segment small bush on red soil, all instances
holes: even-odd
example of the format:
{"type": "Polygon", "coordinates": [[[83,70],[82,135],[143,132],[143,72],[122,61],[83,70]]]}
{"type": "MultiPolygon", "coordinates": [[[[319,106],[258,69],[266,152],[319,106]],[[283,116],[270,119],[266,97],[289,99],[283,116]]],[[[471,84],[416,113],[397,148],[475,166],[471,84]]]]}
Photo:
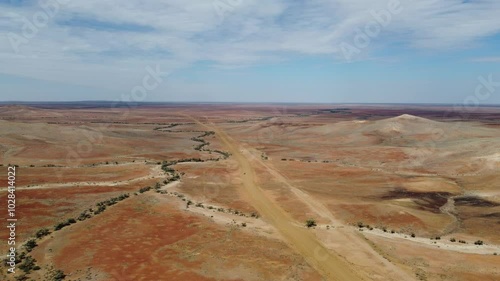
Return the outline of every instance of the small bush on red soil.
{"type": "Polygon", "coordinates": [[[313,219],[308,219],[306,222],[306,226],[309,228],[313,227],[317,225],[315,220],[313,219]]]}
{"type": "Polygon", "coordinates": [[[54,272],[53,279],[55,281],[57,281],[64,280],[64,279],[66,276],[62,270],[57,270],[54,272]]]}
{"type": "Polygon", "coordinates": [[[38,247],[38,245],[35,240],[36,239],[32,239],[28,240],[24,246],[24,248],[25,248],[27,252],[31,252],[33,248],[34,249],[37,245],[38,247]]]}
{"type": "Polygon", "coordinates": [[[39,239],[50,234],[50,233],[49,229],[45,228],[41,228],[43,229],[40,229],[36,232],[35,237],[39,239]]]}
{"type": "Polygon", "coordinates": [[[37,268],[36,263],[35,265],[36,261],[33,257],[30,256],[27,256],[19,266],[19,270],[20,269],[26,273],[28,273],[32,270],[36,270],[34,269],[37,268]]]}

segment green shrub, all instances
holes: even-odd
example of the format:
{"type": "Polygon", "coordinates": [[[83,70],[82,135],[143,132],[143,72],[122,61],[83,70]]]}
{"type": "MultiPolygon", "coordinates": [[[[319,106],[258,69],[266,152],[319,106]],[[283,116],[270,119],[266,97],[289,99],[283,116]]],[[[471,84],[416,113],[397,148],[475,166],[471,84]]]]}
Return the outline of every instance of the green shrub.
{"type": "Polygon", "coordinates": [[[26,273],[28,273],[35,268],[36,264],[35,265],[36,261],[33,257],[30,256],[27,256],[19,266],[19,270],[20,269],[26,273]]]}
{"type": "Polygon", "coordinates": [[[65,222],[57,224],[54,228],[55,231],[57,231],[69,225],[67,222],[65,222]]]}
{"type": "Polygon", "coordinates": [[[35,240],[36,239],[32,239],[28,240],[24,245],[24,249],[25,248],[27,252],[31,252],[33,248],[34,249],[37,245],[38,247],[38,245],[35,240]]]}
{"type": "Polygon", "coordinates": [[[306,220],[306,226],[309,228],[313,227],[317,225],[315,220],[313,219],[310,219],[306,220]]]}
{"type": "Polygon", "coordinates": [[[21,252],[20,254],[15,257],[15,263],[18,264],[22,262],[26,257],[26,252],[21,252]]]}
{"type": "Polygon", "coordinates": [[[77,219],[80,221],[82,221],[86,219],[91,218],[91,214],[89,214],[87,210],[86,210],[82,212],[77,219]]]}
{"type": "Polygon", "coordinates": [[[57,270],[54,272],[53,279],[55,281],[57,281],[64,280],[64,279],[66,276],[62,270],[57,270]]]}
{"type": "Polygon", "coordinates": [[[107,207],[105,206],[107,205],[101,205],[99,206],[98,207],[98,208],[95,212],[95,214],[101,213],[101,212],[105,211],[107,207]]]}
{"type": "Polygon", "coordinates": [[[50,234],[50,233],[49,229],[45,228],[41,228],[43,229],[40,229],[36,232],[35,237],[39,239],[50,234]]]}

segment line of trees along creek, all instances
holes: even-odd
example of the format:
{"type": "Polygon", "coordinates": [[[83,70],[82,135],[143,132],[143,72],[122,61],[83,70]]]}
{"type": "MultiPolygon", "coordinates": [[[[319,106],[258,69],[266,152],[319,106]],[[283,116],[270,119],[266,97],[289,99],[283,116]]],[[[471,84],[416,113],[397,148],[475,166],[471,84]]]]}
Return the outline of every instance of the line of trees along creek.
{"type": "MultiPolygon", "coordinates": [[[[94,207],[85,210],[76,218],[70,218],[55,225],[52,231],[47,228],[40,229],[21,247],[25,250],[16,255],[15,263],[20,264],[19,267],[24,273],[15,277],[15,281],[29,280],[28,274],[34,271],[42,269],[35,263],[38,261],[29,254],[38,246],[37,241],[40,241],[46,237],[71,225],[94,217],[104,212],[110,207],[131,197],[129,193],[125,193],[115,197],[96,203],[94,207]]],[[[153,186],[148,186],[140,188],[134,195],[139,195],[154,189],[157,193],[162,193],[161,189],[162,185],[181,180],[181,176],[172,166],[179,163],[194,162],[219,161],[221,159],[226,159],[232,154],[224,151],[208,149],[204,147],[211,145],[203,138],[216,134],[212,131],[203,131],[201,135],[191,138],[192,141],[201,142],[193,149],[200,151],[219,154],[223,157],[206,159],[196,158],[190,158],[168,161],[164,161],[160,162],[161,168],[165,173],[171,175],[166,179],[157,183],[153,186]]],[[[51,270],[50,273],[52,280],[65,280],[66,274],[60,270],[51,270]]],[[[168,129],[184,124],[175,123],[164,127],[155,128],[154,130],[165,132],[182,132],[180,131],[168,131],[168,129]]],[[[244,215],[240,212],[228,209],[238,215],[244,215]]],[[[197,203],[197,207],[204,207],[201,203],[197,203]]],[[[10,261],[5,258],[5,266],[10,261]]],[[[250,216],[258,218],[257,213],[250,216]]],[[[219,208],[220,212],[225,209],[219,208]]],[[[180,196],[185,200],[184,196],[180,196]]],[[[213,208],[211,205],[209,208],[213,208]]]]}

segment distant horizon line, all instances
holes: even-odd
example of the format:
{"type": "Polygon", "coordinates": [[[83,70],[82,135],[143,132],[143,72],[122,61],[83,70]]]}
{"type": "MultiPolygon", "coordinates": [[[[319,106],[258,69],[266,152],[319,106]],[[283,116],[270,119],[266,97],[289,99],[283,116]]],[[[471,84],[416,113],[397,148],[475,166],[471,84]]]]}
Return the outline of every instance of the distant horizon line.
{"type": "MultiPolygon", "coordinates": [[[[235,101],[151,101],[131,102],[107,100],[80,100],[78,101],[0,101],[0,105],[33,104],[31,105],[42,104],[83,104],[87,103],[118,104],[129,104],[137,106],[140,105],[147,105],[178,104],[196,104],[203,105],[201,104],[210,105],[224,104],[243,105],[247,104],[254,105],[327,105],[403,105],[417,105],[440,106],[455,106],[460,104],[458,103],[440,103],[418,102],[405,103],[403,102],[368,102],[364,103],[360,102],[247,102],[241,101],[237,102],[235,101]]],[[[498,107],[500,104],[477,104],[478,107],[498,107]]]]}

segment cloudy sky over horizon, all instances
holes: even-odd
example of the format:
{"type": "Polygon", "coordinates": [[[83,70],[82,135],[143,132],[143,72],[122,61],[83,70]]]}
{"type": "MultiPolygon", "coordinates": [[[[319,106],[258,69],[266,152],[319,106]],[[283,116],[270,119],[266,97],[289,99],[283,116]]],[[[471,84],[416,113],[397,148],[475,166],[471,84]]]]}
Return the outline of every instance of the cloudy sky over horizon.
{"type": "Polygon", "coordinates": [[[316,102],[461,103],[465,100],[500,105],[500,1],[496,0],[302,0],[257,1],[253,0],[121,0],[98,1],[94,0],[0,0],[0,100],[36,101],[119,100],[141,87],[147,88],[140,97],[147,101],[316,102]]]}

